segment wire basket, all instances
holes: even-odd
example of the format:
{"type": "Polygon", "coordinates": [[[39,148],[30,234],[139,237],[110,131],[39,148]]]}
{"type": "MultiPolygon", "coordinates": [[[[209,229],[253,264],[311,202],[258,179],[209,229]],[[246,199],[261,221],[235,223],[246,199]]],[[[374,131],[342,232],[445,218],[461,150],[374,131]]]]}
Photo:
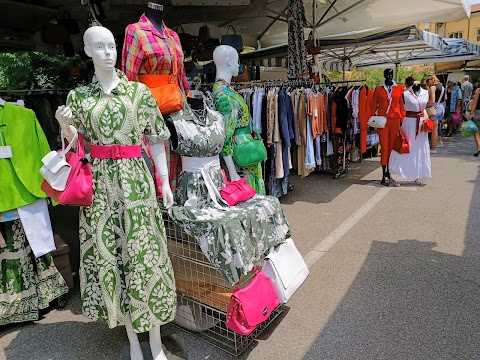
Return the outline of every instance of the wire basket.
{"type": "MultiPolygon", "coordinates": [[[[168,249],[174,270],[177,293],[177,316],[172,324],[206,341],[214,346],[235,356],[239,355],[249,347],[266,327],[282,313],[284,308],[280,307],[273,311],[269,319],[261,324],[248,336],[238,334],[225,327],[226,315],[231,296],[234,289],[211,264],[202,252],[195,239],[189,235],[173,221],[163,207],[162,211],[166,232],[168,249]]],[[[245,287],[254,276],[254,272],[252,271],[240,278],[239,287],[245,287]]]]}

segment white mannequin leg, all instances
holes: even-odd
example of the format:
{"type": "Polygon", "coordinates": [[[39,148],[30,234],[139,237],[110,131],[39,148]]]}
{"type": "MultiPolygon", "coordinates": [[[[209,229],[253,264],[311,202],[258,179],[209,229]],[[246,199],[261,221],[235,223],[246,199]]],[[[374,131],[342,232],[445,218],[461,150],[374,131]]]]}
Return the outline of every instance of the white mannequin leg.
{"type": "Polygon", "coordinates": [[[164,352],[162,345],[160,330],[160,326],[159,326],[152,328],[149,332],[149,338],[150,346],[153,358],[153,360],[167,360],[167,358],[164,352]]]}
{"type": "Polygon", "coordinates": [[[125,321],[124,319],[127,335],[129,340],[130,346],[130,356],[131,360],[144,360],[143,355],[138,337],[136,333],[134,332],[131,318],[129,314],[125,314],[125,321]]]}

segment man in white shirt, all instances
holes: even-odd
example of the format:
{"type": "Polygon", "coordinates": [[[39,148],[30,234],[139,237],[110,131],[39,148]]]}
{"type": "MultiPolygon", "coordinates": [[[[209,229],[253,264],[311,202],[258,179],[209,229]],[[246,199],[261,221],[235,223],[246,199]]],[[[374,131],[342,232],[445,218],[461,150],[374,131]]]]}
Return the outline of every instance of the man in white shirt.
{"type": "Polygon", "coordinates": [[[461,87],[463,94],[463,98],[464,102],[469,101],[473,92],[473,86],[469,80],[469,75],[465,75],[463,79],[464,79],[464,81],[461,86],[461,87]]]}

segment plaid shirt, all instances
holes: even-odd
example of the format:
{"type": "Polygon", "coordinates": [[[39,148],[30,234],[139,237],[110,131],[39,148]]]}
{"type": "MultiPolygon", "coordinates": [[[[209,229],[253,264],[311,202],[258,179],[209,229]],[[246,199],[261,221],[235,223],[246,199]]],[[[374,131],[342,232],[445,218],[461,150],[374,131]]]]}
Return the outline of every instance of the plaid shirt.
{"type": "MultiPolygon", "coordinates": [[[[127,76],[130,81],[136,80],[138,74],[163,75],[168,75],[173,73],[173,65],[172,67],[173,56],[172,47],[167,33],[165,31],[166,27],[163,23],[164,32],[160,33],[148,19],[144,13],[137,23],[128,25],[125,32],[125,38],[122,56],[122,70],[127,76]]],[[[175,44],[178,68],[178,76],[179,84],[187,95],[189,91],[189,87],[185,72],[183,61],[184,59],[183,53],[178,35],[173,30],[168,29],[175,44]]]]}
{"type": "MultiPolygon", "coordinates": [[[[128,25],[125,32],[125,38],[122,56],[122,70],[130,81],[136,81],[137,75],[141,74],[170,75],[173,71],[172,60],[173,56],[172,49],[168,35],[164,31],[160,33],[148,19],[144,13],[137,23],[128,25]]],[[[170,186],[174,195],[176,190],[177,180],[181,171],[181,161],[179,155],[170,151],[170,141],[166,141],[166,157],[169,170],[169,176],[170,186]]],[[[178,76],[179,84],[186,94],[190,91],[183,63],[183,53],[178,35],[173,30],[169,29],[172,38],[176,45],[178,70],[178,76]]],[[[162,197],[160,177],[152,161],[151,165],[154,170],[154,174],[158,197],[162,197]]],[[[144,146],[147,154],[151,159],[151,155],[147,145],[144,141],[144,146]]],[[[166,29],[165,23],[162,29],[166,29]]]]}

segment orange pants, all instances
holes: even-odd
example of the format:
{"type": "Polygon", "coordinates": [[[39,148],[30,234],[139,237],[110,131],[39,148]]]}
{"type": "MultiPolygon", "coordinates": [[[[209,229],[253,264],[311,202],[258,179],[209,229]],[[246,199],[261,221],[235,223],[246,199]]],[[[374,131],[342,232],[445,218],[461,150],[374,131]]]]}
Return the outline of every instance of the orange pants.
{"type": "Polygon", "coordinates": [[[381,128],[377,129],[379,135],[381,148],[381,166],[388,166],[389,160],[393,145],[395,139],[399,131],[400,127],[400,119],[388,118],[385,128],[381,128]]]}

